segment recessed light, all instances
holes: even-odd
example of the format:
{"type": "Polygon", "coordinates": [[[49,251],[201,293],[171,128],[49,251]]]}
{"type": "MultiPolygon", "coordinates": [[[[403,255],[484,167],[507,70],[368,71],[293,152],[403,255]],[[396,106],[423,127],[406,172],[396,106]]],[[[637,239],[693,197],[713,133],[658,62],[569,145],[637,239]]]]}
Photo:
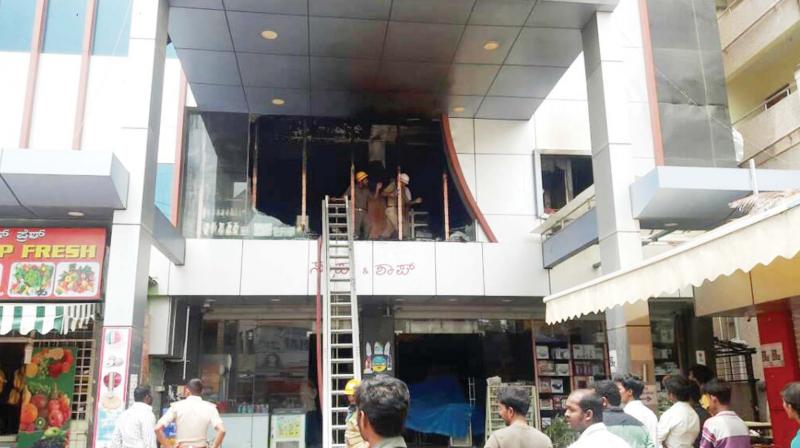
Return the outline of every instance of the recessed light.
{"type": "Polygon", "coordinates": [[[265,30],[260,33],[261,37],[267,40],[273,40],[277,39],[278,35],[278,33],[272,30],[265,30]]]}
{"type": "Polygon", "coordinates": [[[492,51],[497,49],[501,46],[500,45],[497,41],[488,41],[484,43],[483,48],[488,51],[492,51]]]}
{"type": "Polygon", "coordinates": [[[447,300],[450,302],[455,302],[458,300],[454,298],[452,298],[447,300]]]}
{"type": "Polygon", "coordinates": [[[271,302],[279,302],[282,300],[278,298],[273,298],[269,300],[271,300],[271,302]]]}
{"type": "Polygon", "coordinates": [[[461,106],[455,106],[457,107],[453,107],[452,110],[453,112],[460,113],[465,111],[465,108],[461,106]]]}
{"type": "Polygon", "coordinates": [[[502,299],[503,304],[504,303],[508,303],[512,302],[512,299],[502,299]]]}
{"type": "Polygon", "coordinates": [[[282,106],[285,104],[285,100],[281,98],[273,98],[271,101],[272,104],[278,106],[282,106]]]}
{"type": "Polygon", "coordinates": [[[668,228],[673,228],[678,226],[679,224],[675,222],[671,222],[669,223],[665,223],[664,226],[668,228]]]}
{"type": "Polygon", "coordinates": [[[82,212],[78,211],[69,211],[67,214],[72,217],[83,217],[86,215],[82,212]]]}
{"type": "Polygon", "coordinates": [[[402,298],[398,298],[394,300],[397,302],[403,302],[406,300],[402,298]]]}

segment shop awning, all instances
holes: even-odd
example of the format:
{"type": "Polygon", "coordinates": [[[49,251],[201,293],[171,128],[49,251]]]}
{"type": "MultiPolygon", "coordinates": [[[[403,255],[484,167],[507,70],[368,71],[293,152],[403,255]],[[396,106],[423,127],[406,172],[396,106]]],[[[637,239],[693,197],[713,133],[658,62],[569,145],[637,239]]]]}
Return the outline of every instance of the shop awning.
{"type": "Polygon", "coordinates": [[[22,335],[26,335],[34,331],[42,334],[46,334],[52,331],[62,334],[66,334],[84,328],[95,318],[97,307],[95,303],[83,303],[79,304],[0,304],[0,335],[5,335],[13,332],[17,332],[22,335]]]}
{"type": "Polygon", "coordinates": [[[547,323],[554,323],[605,310],[620,305],[646,299],[675,291],[690,285],[699,286],[722,275],[727,276],[738,270],[748,272],[760,264],[767,265],[778,257],[790,259],[800,252],[800,197],[795,196],[768,210],[758,214],[741,218],[706,233],[673,249],[646,260],[635,266],[612,273],[544,298],[547,323]]]}

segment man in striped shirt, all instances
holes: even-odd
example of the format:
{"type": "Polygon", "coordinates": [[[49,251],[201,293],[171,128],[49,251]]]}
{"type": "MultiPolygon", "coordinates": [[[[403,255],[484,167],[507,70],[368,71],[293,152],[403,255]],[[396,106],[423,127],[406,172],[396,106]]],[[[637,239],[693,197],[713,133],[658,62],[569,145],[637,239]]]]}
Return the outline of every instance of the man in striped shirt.
{"type": "Polygon", "coordinates": [[[749,431],[742,419],[730,409],[731,385],[721,380],[714,379],[703,385],[703,391],[709,398],[709,405],[708,410],[713,416],[706,420],[702,430],[700,448],[751,448],[749,431]]]}

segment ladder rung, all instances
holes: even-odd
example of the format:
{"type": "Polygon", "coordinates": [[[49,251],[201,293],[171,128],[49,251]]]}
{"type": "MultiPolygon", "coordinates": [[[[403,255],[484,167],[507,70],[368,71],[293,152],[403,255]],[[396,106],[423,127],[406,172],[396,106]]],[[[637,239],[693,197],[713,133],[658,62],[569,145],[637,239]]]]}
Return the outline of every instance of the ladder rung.
{"type": "Polygon", "coordinates": [[[350,306],[353,305],[349,302],[331,302],[330,305],[333,306],[350,306]]]}
{"type": "Polygon", "coordinates": [[[337,364],[352,363],[353,362],[353,358],[335,358],[331,359],[331,361],[332,363],[337,364]]]}
{"type": "Polygon", "coordinates": [[[331,348],[348,348],[353,346],[353,344],[351,343],[333,343],[332,345],[331,343],[331,348]]]}
{"type": "Polygon", "coordinates": [[[346,213],[329,213],[328,216],[331,217],[346,217],[349,215],[346,213]]]}
{"type": "Polygon", "coordinates": [[[330,409],[333,412],[349,412],[349,408],[345,407],[334,407],[330,409]]]}
{"type": "Polygon", "coordinates": [[[349,255],[329,255],[328,258],[331,259],[348,259],[349,257],[349,255]]]}
{"type": "Polygon", "coordinates": [[[346,430],[346,425],[333,425],[330,427],[334,430],[346,430]]]}
{"type": "MultiPolygon", "coordinates": [[[[347,374],[331,374],[331,378],[334,379],[349,379],[354,378],[354,375],[351,373],[347,374]]],[[[346,409],[348,408],[343,408],[346,409]]]]}
{"type": "Polygon", "coordinates": [[[350,315],[333,315],[329,317],[331,318],[330,319],[342,320],[351,319],[354,317],[350,315]]]}
{"type": "Polygon", "coordinates": [[[330,329],[331,333],[340,334],[352,333],[352,329],[350,328],[348,329],[330,329]]]}
{"type": "Polygon", "coordinates": [[[333,390],[335,391],[331,391],[330,393],[335,396],[341,396],[345,395],[345,391],[341,390],[333,390]]]}
{"type": "Polygon", "coordinates": [[[352,280],[348,278],[345,279],[337,278],[333,278],[329,280],[332,282],[349,282],[352,280]]]}

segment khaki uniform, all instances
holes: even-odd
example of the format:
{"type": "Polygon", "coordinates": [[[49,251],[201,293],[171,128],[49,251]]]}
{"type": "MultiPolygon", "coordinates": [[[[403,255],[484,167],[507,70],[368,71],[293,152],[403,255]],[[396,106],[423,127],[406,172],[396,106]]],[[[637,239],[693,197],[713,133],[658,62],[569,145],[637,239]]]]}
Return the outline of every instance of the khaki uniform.
{"type": "MultiPolygon", "coordinates": [[[[362,239],[368,239],[370,232],[370,222],[367,215],[368,203],[370,196],[370,190],[368,185],[363,187],[357,184],[356,183],[354,196],[355,198],[353,206],[355,207],[354,214],[355,221],[353,227],[354,237],[362,239]]],[[[348,188],[344,195],[349,199],[351,198],[351,190],[348,186],[348,188]]]]}
{"type": "Polygon", "coordinates": [[[346,448],[367,448],[368,444],[361,435],[357,421],[357,412],[354,410],[349,416],[346,421],[345,438],[346,448]]]}
{"type": "MultiPolygon", "coordinates": [[[[398,232],[399,226],[398,224],[397,187],[395,180],[391,182],[382,192],[391,194],[387,198],[386,217],[390,227],[390,233],[395,236],[398,232]]],[[[411,190],[406,186],[403,189],[403,208],[402,212],[403,226],[403,238],[406,239],[410,236],[410,217],[409,210],[412,200],[411,190]]]]}
{"type": "Polygon", "coordinates": [[[191,395],[183,400],[173,403],[167,411],[158,422],[159,425],[165,426],[175,420],[176,426],[176,441],[177,447],[208,447],[207,434],[209,428],[223,427],[222,420],[215,405],[202,399],[198,396],[191,395]]]}

